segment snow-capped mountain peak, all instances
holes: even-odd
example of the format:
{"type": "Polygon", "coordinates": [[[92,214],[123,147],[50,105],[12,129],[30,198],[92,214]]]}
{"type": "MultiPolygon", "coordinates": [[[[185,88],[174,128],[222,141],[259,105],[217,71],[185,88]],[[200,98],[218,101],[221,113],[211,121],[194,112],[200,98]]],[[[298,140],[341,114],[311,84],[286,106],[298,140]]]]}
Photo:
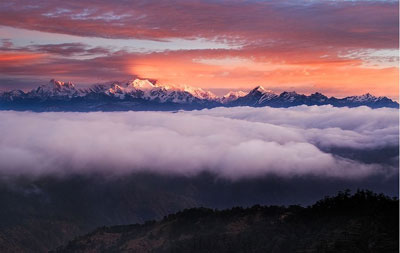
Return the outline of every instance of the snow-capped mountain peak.
{"type": "Polygon", "coordinates": [[[360,96],[353,96],[347,97],[345,98],[349,101],[358,102],[368,102],[377,101],[381,99],[382,99],[382,97],[378,97],[374,96],[369,93],[367,93],[360,96]]]}
{"type": "Polygon", "coordinates": [[[246,93],[242,91],[231,91],[229,92],[220,98],[219,99],[220,102],[224,104],[226,104],[246,95],[248,93],[246,93]]]}
{"type": "Polygon", "coordinates": [[[35,97],[73,97],[79,95],[79,91],[75,88],[74,84],[70,82],[65,82],[59,81],[52,79],[49,83],[42,85],[37,88],[30,91],[28,95],[35,97]]]}
{"type": "Polygon", "coordinates": [[[109,93],[114,94],[120,93],[124,93],[125,89],[119,85],[117,84],[113,84],[108,90],[109,93]]]}
{"type": "Polygon", "coordinates": [[[240,90],[241,91],[231,91],[224,95],[223,97],[225,97],[225,98],[234,96],[235,97],[241,97],[246,95],[247,93],[244,92],[240,90]]]}
{"type": "Polygon", "coordinates": [[[256,87],[250,91],[248,95],[259,97],[257,102],[255,103],[257,104],[261,104],[266,101],[268,101],[278,96],[278,95],[273,92],[273,91],[265,89],[263,86],[258,86],[256,87]]]}
{"type": "Polygon", "coordinates": [[[135,98],[164,103],[166,102],[181,103],[188,103],[203,100],[216,100],[217,97],[212,93],[204,90],[200,88],[196,88],[188,86],[182,86],[184,87],[161,84],[158,82],[153,82],[146,79],[135,79],[124,83],[116,82],[105,84],[98,84],[88,89],[86,93],[104,93],[115,98],[124,99],[127,97],[135,98]]]}
{"type": "Polygon", "coordinates": [[[149,90],[154,88],[157,87],[157,86],[148,80],[146,79],[135,79],[135,80],[128,82],[128,87],[131,87],[142,90],[149,90]]]}
{"type": "Polygon", "coordinates": [[[249,94],[252,93],[257,93],[255,92],[264,93],[268,91],[262,86],[258,86],[256,87],[249,92],[249,94]]]}
{"type": "Polygon", "coordinates": [[[75,88],[74,84],[71,82],[64,82],[53,79],[51,81],[50,79],[49,85],[54,87],[55,88],[75,88]]]}
{"type": "Polygon", "coordinates": [[[50,80],[48,84],[46,84],[39,86],[39,88],[45,91],[45,90],[49,91],[54,90],[66,90],[75,89],[75,85],[73,83],[69,82],[64,82],[53,79],[51,80],[50,80]]]}
{"type": "Polygon", "coordinates": [[[183,91],[187,92],[196,97],[201,99],[212,100],[216,99],[217,97],[216,95],[209,91],[204,91],[203,89],[199,88],[197,88],[185,85],[183,88],[183,91]]]}
{"type": "Polygon", "coordinates": [[[262,86],[258,86],[254,88],[249,92],[249,94],[253,94],[258,93],[264,94],[266,93],[276,95],[272,90],[266,89],[262,86]]]}

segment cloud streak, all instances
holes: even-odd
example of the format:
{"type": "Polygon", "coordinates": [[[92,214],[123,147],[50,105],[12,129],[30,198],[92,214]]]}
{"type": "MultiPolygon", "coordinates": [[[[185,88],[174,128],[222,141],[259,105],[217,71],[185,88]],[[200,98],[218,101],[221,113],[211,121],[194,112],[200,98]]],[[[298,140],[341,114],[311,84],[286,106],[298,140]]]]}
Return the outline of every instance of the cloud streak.
{"type": "Polygon", "coordinates": [[[397,170],[392,165],[368,164],[335,155],[326,151],[321,151],[322,147],[336,147],[374,150],[384,147],[398,147],[398,110],[390,109],[349,108],[315,107],[302,106],[289,109],[269,108],[220,108],[190,112],[130,112],[58,113],[0,112],[0,128],[2,135],[0,142],[0,173],[4,175],[28,175],[37,176],[51,174],[59,175],[75,173],[103,173],[110,175],[144,171],[165,174],[195,175],[204,171],[210,172],[222,177],[233,179],[248,177],[257,177],[270,174],[286,177],[310,175],[325,177],[356,178],[379,174],[392,174],[397,170]]]}
{"type": "Polygon", "coordinates": [[[114,38],[140,38],[158,40],[173,38],[192,38],[227,39],[232,43],[242,43],[246,45],[257,43],[265,44],[266,40],[311,41],[339,46],[351,46],[373,48],[380,48],[385,47],[397,48],[398,35],[397,22],[398,15],[396,1],[249,1],[181,1],[177,0],[161,2],[157,1],[94,1],[88,0],[67,2],[63,1],[42,1],[35,3],[25,0],[12,1],[0,4],[0,24],[9,26],[56,33],[70,34],[80,36],[114,38]]]}

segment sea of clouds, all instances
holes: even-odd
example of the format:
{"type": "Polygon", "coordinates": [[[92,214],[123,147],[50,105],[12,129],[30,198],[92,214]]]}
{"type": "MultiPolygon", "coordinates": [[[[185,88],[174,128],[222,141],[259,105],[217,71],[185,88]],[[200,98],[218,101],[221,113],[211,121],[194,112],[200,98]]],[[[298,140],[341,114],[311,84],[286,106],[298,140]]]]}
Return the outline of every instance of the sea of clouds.
{"type": "Polygon", "coordinates": [[[391,175],[398,170],[398,166],[364,162],[343,157],[328,151],[333,148],[342,148],[358,150],[380,150],[388,147],[399,149],[399,115],[397,109],[371,109],[366,107],[350,108],[337,108],[330,106],[300,106],[291,108],[254,108],[246,107],[224,108],[196,111],[162,112],[94,112],[89,113],[57,112],[40,113],[7,111],[0,112],[0,175],[29,175],[36,176],[52,174],[61,175],[76,173],[100,173],[119,175],[134,172],[154,172],[164,174],[194,175],[206,171],[230,179],[259,177],[270,174],[287,177],[309,175],[325,177],[358,178],[379,174],[391,175]]]}

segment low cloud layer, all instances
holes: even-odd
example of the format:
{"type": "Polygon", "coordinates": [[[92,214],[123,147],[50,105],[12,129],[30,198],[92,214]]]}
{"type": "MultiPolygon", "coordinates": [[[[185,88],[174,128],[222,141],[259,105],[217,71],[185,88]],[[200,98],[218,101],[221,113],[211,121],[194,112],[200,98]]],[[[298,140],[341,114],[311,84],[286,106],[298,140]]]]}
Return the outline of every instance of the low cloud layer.
{"type": "Polygon", "coordinates": [[[230,179],[246,177],[256,177],[271,174],[288,177],[293,176],[312,175],[326,177],[357,178],[378,174],[392,174],[398,169],[393,166],[373,163],[365,163],[336,155],[325,151],[334,148],[342,148],[360,150],[377,150],[385,148],[398,148],[399,117],[397,109],[343,108],[334,108],[330,106],[301,106],[287,109],[279,108],[218,108],[207,110],[188,112],[142,112],[44,113],[0,111],[0,130],[2,134],[0,141],[0,174],[5,175],[37,175],[99,172],[109,174],[120,174],[145,171],[169,174],[195,175],[205,170],[230,179]]]}

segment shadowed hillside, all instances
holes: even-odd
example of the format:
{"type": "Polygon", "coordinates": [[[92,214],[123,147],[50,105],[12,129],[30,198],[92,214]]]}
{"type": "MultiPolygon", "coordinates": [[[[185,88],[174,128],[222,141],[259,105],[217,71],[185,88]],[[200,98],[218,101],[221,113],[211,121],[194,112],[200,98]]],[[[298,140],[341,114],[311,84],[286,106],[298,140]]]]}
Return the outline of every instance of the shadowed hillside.
{"type": "Polygon", "coordinates": [[[160,221],[149,221],[143,224],[107,227],[102,227],[87,235],[78,238],[72,241],[66,246],[57,250],[57,252],[398,252],[399,239],[398,222],[398,200],[375,194],[369,191],[357,191],[353,196],[348,191],[339,193],[336,197],[327,197],[306,208],[299,206],[264,206],[256,205],[250,208],[244,208],[238,207],[221,211],[204,208],[187,209],[175,214],[169,215],[160,221]]]}
{"type": "Polygon", "coordinates": [[[165,216],[189,208],[201,207],[224,209],[235,206],[250,207],[256,204],[265,205],[282,205],[286,206],[296,204],[307,206],[327,195],[332,195],[342,189],[353,189],[362,188],[384,193],[390,196],[398,196],[395,189],[398,184],[396,176],[389,180],[376,176],[362,182],[358,181],[323,179],[315,177],[280,178],[273,176],[261,177],[257,179],[244,179],[237,181],[226,180],[209,174],[202,174],[194,177],[172,176],[149,174],[133,174],[122,177],[108,177],[101,175],[58,177],[51,176],[34,179],[28,179],[24,177],[17,179],[0,181],[0,252],[46,252],[66,243],[76,237],[87,233],[101,226],[123,225],[139,223],[154,219],[159,220],[165,216]]]}

